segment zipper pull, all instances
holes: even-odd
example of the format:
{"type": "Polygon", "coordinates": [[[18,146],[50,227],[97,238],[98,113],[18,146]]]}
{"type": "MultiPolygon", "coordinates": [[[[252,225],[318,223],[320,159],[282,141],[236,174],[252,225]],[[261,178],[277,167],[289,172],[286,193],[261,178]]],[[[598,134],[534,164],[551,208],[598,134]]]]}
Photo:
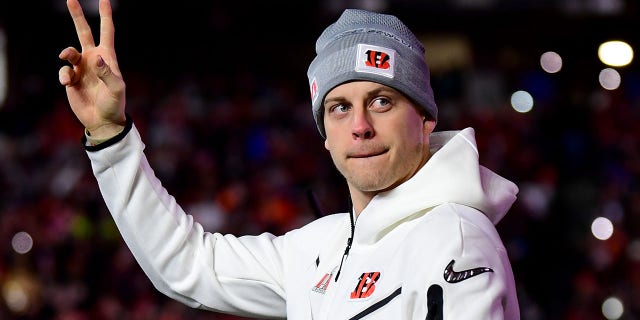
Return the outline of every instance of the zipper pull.
{"type": "Polygon", "coordinates": [[[336,274],[335,281],[337,282],[339,275],[341,271],[342,267],[344,261],[348,255],[351,247],[354,236],[355,228],[355,222],[353,210],[353,206],[351,198],[349,198],[349,214],[351,231],[351,235],[347,240],[347,244],[346,248],[341,260],[340,266],[337,273],[336,274]]]}
{"type": "Polygon", "coordinates": [[[348,255],[349,251],[351,247],[352,241],[353,238],[351,236],[347,241],[347,245],[344,253],[341,260],[340,266],[336,274],[335,281],[337,282],[339,276],[341,271],[342,267],[344,261],[348,255]]]}

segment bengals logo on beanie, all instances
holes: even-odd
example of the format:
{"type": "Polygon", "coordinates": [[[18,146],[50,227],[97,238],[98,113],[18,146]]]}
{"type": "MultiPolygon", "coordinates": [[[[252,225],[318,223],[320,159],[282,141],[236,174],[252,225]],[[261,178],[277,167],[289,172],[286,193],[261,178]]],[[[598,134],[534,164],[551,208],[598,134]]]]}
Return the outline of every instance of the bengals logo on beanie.
{"type": "Polygon", "coordinates": [[[394,78],[395,50],[378,46],[358,44],[356,63],[355,71],[359,72],[363,72],[381,75],[387,77],[394,78]]]}

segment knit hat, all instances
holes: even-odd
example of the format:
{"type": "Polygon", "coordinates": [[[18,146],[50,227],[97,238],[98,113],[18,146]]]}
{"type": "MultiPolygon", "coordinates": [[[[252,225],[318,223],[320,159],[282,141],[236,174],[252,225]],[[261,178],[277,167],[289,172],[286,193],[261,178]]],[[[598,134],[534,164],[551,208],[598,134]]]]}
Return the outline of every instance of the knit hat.
{"type": "Polygon", "coordinates": [[[437,108],[430,83],[429,70],[426,61],[424,47],[411,31],[395,16],[358,9],[346,9],[337,21],[326,28],[317,40],[316,45],[317,55],[310,65],[307,72],[311,94],[313,116],[322,137],[326,137],[323,120],[324,114],[323,100],[328,92],[340,84],[356,80],[372,81],[389,86],[403,93],[425,110],[433,119],[437,119],[437,108]]]}

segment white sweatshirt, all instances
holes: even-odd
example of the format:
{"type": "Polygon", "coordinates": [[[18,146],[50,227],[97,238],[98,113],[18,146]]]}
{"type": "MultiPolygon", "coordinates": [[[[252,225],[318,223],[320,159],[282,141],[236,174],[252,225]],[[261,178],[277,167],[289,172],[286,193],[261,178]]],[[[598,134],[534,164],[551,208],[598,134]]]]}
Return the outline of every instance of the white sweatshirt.
{"type": "Polygon", "coordinates": [[[444,319],[467,320],[520,319],[519,309],[512,270],[505,248],[494,226],[504,215],[515,200],[516,185],[479,165],[473,129],[432,133],[430,140],[434,154],[415,176],[393,190],[377,194],[355,221],[352,245],[345,256],[348,239],[352,236],[350,213],[331,214],[280,236],[265,233],[255,236],[236,236],[208,232],[180,207],[155,176],[143,152],[144,145],[135,126],[130,121],[124,133],[103,144],[86,149],[105,201],[125,241],[142,268],[157,289],[170,297],[193,307],[250,317],[300,319],[444,319]]]}

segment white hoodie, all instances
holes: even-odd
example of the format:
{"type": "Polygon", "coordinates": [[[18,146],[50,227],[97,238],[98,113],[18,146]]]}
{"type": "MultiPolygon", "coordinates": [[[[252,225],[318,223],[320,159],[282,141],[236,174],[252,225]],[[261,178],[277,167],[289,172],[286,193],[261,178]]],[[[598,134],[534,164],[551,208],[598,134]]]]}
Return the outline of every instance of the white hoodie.
{"type": "Polygon", "coordinates": [[[265,233],[255,236],[236,236],[208,232],[180,207],[155,176],[143,153],[144,145],[136,128],[130,121],[124,133],[105,144],[86,148],[105,201],[124,239],[142,268],[157,289],[170,297],[193,307],[258,318],[317,319],[443,319],[467,320],[519,319],[519,309],[512,270],[505,248],[494,226],[505,214],[515,200],[516,185],[479,165],[473,129],[433,133],[430,138],[433,156],[413,177],[393,190],[377,194],[359,216],[352,230],[350,213],[339,213],[326,216],[280,236],[265,233]],[[345,250],[352,236],[350,248],[345,250]]]}

